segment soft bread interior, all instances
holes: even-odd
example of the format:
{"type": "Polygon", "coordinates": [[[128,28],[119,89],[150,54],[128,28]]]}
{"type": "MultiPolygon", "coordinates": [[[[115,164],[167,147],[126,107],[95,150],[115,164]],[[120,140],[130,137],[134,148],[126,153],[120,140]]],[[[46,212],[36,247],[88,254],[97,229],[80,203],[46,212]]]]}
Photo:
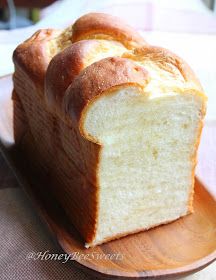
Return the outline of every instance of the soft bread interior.
{"type": "Polygon", "coordinates": [[[174,220],[188,213],[190,209],[190,201],[193,184],[193,175],[195,164],[195,158],[196,142],[199,135],[201,121],[202,100],[199,96],[192,93],[176,93],[170,92],[155,96],[146,93],[135,87],[130,87],[123,89],[119,89],[107,95],[103,95],[88,107],[84,120],[84,130],[87,136],[102,144],[100,160],[98,167],[99,197],[99,212],[96,237],[93,244],[87,244],[87,246],[97,244],[116,235],[120,236],[128,233],[150,228],[156,225],[174,220]]]}

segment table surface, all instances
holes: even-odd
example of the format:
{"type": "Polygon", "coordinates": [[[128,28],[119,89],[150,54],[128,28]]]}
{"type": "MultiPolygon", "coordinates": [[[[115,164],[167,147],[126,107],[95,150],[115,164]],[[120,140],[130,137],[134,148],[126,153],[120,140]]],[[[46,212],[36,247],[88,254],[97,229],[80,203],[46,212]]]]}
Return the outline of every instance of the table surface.
{"type": "MultiPolygon", "coordinates": [[[[33,274],[35,279],[92,279],[81,271],[74,267],[70,261],[64,264],[59,261],[43,260],[31,260],[27,258],[30,252],[36,252],[60,253],[61,249],[53,241],[47,229],[41,221],[32,205],[20,187],[14,175],[5,162],[0,154],[0,195],[1,199],[0,208],[0,244],[1,248],[0,267],[0,271],[1,279],[25,279],[32,279],[33,274]]],[[[197,167],[197,173],[199,177],[207,186],[210,192],[216,197],[216,167],[215,162],[216,152],[216,148],[214,144],[216,139],[216,127],[215,122],[209,122],[205,125],[199,151],[199,163],[197,167]],[[208,145],[208,150],[204,149],[208,145]]],[[[184,279],[192,280],[197,279],[212,280],[216,278],[216,261],[203,270],[184,279]]],[[[8,86],[6,82],[7,78],[1,80],[1,92],[8,86]]]]}

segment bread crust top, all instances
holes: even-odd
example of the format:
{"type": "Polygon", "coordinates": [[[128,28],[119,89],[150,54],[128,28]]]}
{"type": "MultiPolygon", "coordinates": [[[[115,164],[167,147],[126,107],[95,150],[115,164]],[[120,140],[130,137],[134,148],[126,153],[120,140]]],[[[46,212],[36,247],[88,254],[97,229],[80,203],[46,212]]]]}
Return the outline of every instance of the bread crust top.
{"type": "Polygon", "coordinates": [[[103,39],[110,39],[115,40],[120,42],[124,45],[129,49],[134,49],[132,48],[138,47],[142,45],[147,44],[141,35],[117,17],[112,16],[108,14],[100,13],[90,13],[81,17],[74,23],[73,27],[72,42],[74,42],[85,39],[94,39],[98,38],[103,39]]]}
{"type": "Polygon", "coordinates": [[[161,83],[166,82],[166,76],[171,77],[173,87],[177,87],[175,84],[180,81],[183,89],[189,88],[206,99],[205,95],[199,82],[192,70],[180,57],[165,49],[149,45],[145,41],[138,33],[119,19],[110,15],[98,13],[91,13],[81,17],[70,27],[63,31],[48,29],[38,31],[29,39],[17,47],[14,52],[13,59],[16,67],[20,68],[27,73],[29,77],[40,90],[38,91],[41,98],[45,99],[50,110],[58,114],[66,121],[69,119],[76,122],[82,133],[81,116],[91,102],[97,97],[105,92],[110,92],[115,87],[134,85],[145,90],[145,86],[154,79],[146,64],[151,63],[156,69],[156,75],[165,77],[161,83]],[[164,73],[168,74],[163,76],[164,73]]]}
{"type": "Polygon", "coordinates": [[[174,75],[178,71],[182,76],[185,81],[189,83],[193,82],[195,87],[197,87],[198,90],[203,91],[203,89],[198,79],[192,70],[186,62],[178,56],[169,50],[161,47],[153,46],[141,46],[141,47],[134,49],[133,52],[127,53],[126,53],[122,56],[137,61],[151,60],[152,61],[162,69],[174,75]]]}
{"type": "Polygon", "coordinates": [[[13,60],[16,66],[20,68],[28,74],[29,76],[38,86],[43,88],[44,80],[48,66],[50,61],[50,57],[48,52],[49,46],[49,42],[60,34],[59,30],[49,29],[43,29],[45,30],[40,30],[35,33],[29,39],[25,41],[16,48],[13,54],[13,60]]]}
{"type": "Polygon", "coordinates": [[[45,81],[45,95],[47,103],[55,110],[61,109],[61,106],[64,95],[67,88],[85,67],[84,61],[86,56],[91,49],[95,47],[99,44],[96,40],[84,40],[75,43],[71,45],[55,56],[53,58],[50,62],[47,71],[45,81]]]}

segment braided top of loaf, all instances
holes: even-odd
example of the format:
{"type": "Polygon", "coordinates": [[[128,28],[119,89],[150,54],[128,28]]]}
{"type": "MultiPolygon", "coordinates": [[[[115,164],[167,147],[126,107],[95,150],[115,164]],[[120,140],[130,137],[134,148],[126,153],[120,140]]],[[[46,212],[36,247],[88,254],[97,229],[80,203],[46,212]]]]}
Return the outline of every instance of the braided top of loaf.
{"type": "Polygon", "coordinates": [[[140,94],[151,95],[160,95],[172,92],[184,92],[188,90],[193,90],[195,94],[201,95],[205,98],[202,88],[199,82],[191,69],[182,59],[166,49],[149,45],[145,41],[136,31],[117,18],[110,15],[99,13],[90,13],[79,18],[73,25],[62,31],[50,29],[41,30],[37,32],[29,39],[17,47],[14,53],[13,59],[16,67],[21,67],[38,88],[38,93],[41,98],[45,99],[49,109],[57,114],[62,118],[75,120],[80,127],[83,113],[87,108],[89,104],[102,94],[107,94],[112,91],[117,87],[135,86],[140,88],[140,94]]]}

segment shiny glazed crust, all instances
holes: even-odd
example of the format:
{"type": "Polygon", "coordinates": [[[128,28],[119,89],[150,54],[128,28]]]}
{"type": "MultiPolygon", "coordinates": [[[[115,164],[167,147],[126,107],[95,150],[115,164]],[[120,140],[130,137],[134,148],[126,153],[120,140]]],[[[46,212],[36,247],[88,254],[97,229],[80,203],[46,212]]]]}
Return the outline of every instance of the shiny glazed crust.
{"type": "MultiPolygon", "coordinates": [[[[53,178],[58,184],[54,191],[71,220],[88,244],[93,243],[97,228],[98,206],[98,182],[97,173],[101,147],[101,143],[89,136],[83,128],[83,120],[89,105],[103,94],[108,94],[118,87],[125,87],[132,85],[144,90],[151,79],[149,71],[143,66],[135,62],[148,60],[154,63],[162,71],[167,71],[178,79],[179,72],[182,77],[186,88],[194,91],[194,94],[202,96],[204,105],[201,114],[205,115],[205,102],[206,98],[199,82],[189,66],[181,59],[168,50],[148,45],[138,33],[115,17],[104,14],[91,13],[80,18],[70,27],[63,32],[50,29],[39,31],[24,43],[18,46],[14,53],[13,58],[15,66],[14,81],[14,90],[21,101],[28,120],[30,129],[35,139],[41,130],[42,141],[49,142],[49,147],[43,151],[39,139],[35,140],[39,153],[44,154],[49,150],[44,158],[46,167],[49,168],[49,162],[54,161],[52,168],[53,178]],[[122,49],[122,55],[100,59],[89,65],[85,62],[97,48],[103,50],[100,40],[105,40],[122,49]],[[50,131],[44,133],[44,127],[35,127],[33,119],[38,117],[28,112],[27,95],[32,95],[33,104],[42,110],[49,126],[50,131]],[[70,173],[76,175],[73,181],[69,180],[70,173]],[[71,150],[70,142],[76,149],[71,150]],[[26,83],[26,87],[22,87],[22,83],[26,83]],[[80,177],[76,178],[79,172],[80,177]],[[31,94],[27,91],[31,90],[31,94]]],[[[187,211],[192,212],[193,185],[187,211]]],[[[196,152],[192,160],[196,163],[196,152]]],[[[120,237],[115,235],[109,239],[120,237]]],[[[200,132],[201,134],[202,123],[200,123],[200,132]]],[[[196,143],[198,148],[199,138],[196,143]]]]}

